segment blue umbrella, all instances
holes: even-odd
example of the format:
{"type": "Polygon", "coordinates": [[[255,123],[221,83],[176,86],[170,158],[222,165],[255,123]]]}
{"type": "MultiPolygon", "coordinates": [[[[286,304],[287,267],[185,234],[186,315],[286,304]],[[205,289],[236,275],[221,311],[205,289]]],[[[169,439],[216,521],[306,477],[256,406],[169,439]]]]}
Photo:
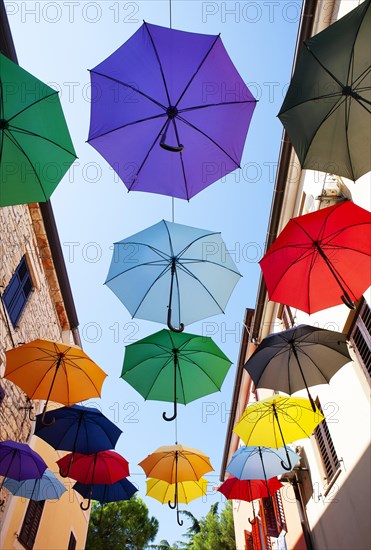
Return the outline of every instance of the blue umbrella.
{"type": "Polygon", "coordinates": [[[18,481],[7,477],[4,482],[4,486],[14,495],[36,501],[43,500],[59,499],[61,496],[67,489],[50,470],[46,470],[40,479],[33,479],[18,481]]]}
{"type": "Polygon", "coordinates": [[[126,477],[112,484],[85,484],[77,482],[73,485],[73,489],[77,491],[84,498],[96,500],[103,504],[116,501],[129,500],[138,490],[126,477]]]}
{"type": "MultiPolygon", "coordinates": [[[[115,448],[116,443],[122,432],[119,428],[106,417],[97,409],[78,405],[74,405],[70,407],[64,407],[45,413],[45,422],[48,423],[48,416],[55,417],[55,422],[52,426],[44,425],[42,421],[42,414],[36,416],[36,423],[35,434],[49,444],[55,449],[70,451],[87,455],[115,448]]],[[[72,464],[73,456],[72,454],[70,465],[72,464]]]]}
{"type": "Polygon", "coordinates": [[[242,446],[234,454],[226,469],[230,473],[239,479],[250,480],[258,479],[265,480],[287,472],[287,469],[282,464],[286,458],[286,449],[292,465],[294,465],[300,460],[300,456],[295,453],[290,447],[282,447],[278,449],[256,446],[242,446]]]}
{"type": "Polygon", "coordinates": [[[235,265],[219,232],[211,231],[173,223],[164,220],[132,236],[114,244],[113,257],[105,284],[113,291],[134,317],[167,324],[170,329],[179,332],[184,331],[184,325],[218,314],[223,313],[234,287],[241,276],[235,265]]]}

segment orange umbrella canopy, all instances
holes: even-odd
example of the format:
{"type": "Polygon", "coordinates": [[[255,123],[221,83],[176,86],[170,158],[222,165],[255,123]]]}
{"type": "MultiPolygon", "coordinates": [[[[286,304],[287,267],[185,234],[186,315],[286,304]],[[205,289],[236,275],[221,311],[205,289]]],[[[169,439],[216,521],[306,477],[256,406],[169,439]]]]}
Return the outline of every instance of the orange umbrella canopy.
{"type": "Polygon", "coordinates": [[[101,368],[90,359],[80,347],[73,345],[67,345],[47,340],[38,339],[6,352],[6,364],[5,377],[17,385],[32,399],[43,399],[55,401],[64,405],[69,406],[88,398],[100,396],[102,384],[107,375],[101,368]]]}
{"type": "Polygon", "coordinates": [[[198,450],[177,444],[176,445],[159,447],[155,452],[149,455],[142,461],[139,464],[143,469],[148,477],[162,480],[172,484],[184,481],[197,481],[206,473],[213,470],[209,458],[198,450]]]}

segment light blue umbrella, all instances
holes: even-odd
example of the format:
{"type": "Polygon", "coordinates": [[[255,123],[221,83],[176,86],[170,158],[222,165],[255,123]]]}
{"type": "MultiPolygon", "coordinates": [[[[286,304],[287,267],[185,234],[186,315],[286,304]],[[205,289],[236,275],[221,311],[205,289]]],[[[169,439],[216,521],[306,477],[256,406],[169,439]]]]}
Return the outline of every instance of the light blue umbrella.
{"type": "Polygon", "coordinates": [[[230,473],[239,479],[248,480],[258,479],[267,481],[268,479],[287,472],[288,470],[283,465],[286,458],[286,449],[293,467],[300,460],[300,456],[295,453],[290,447],[282,447],[278,449],[256,446],[242,446],[234,454],[226,469],[230,473]]]}
{"type": "Polygon", "coordinates": [[[158,223],[132,236],[114,244],[113,258],[105,284],[114,292],[134,317],[167,324],[169,328],[178,332],[184,330],[184,325],[218,314],[223,313],[234,287],[241,276],[229,253],[220,233],[178,224],[162,220],[158,223]]]}
{"type": "Polygon", "coordinates": [[[18,496],[36,501],[59,499],[63,493],[68,489],[60,482],[53,472],[46,470],[40,479],[33,479],[18,481],[7,477],[3,484],[14,496],[18,496]]]}

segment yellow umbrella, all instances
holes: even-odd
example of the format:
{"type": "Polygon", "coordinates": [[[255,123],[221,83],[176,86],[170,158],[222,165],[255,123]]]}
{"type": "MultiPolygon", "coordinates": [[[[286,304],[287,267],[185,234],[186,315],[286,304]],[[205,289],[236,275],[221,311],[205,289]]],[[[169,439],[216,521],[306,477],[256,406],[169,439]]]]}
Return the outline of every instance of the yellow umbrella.
{"type": "Polygon", "coordinates": [[[93,397],[100,396],[102,384],[106,376],[105,372],[88,357],[80,347],[73,345],[67,345],[47,340],[39,339],[6,352],[6,368],[4,376],[16,384],[27,394],[30,399],[46,399],[42,418],[43,424],[47,406],[49,400],[55,401],[64,405],[70,406],[80,401],[93,397]]]}
{"type": "Polygon", "coordinates": [[[146,495],[151,497],[159,501],[163,504],[170,501],[174,500],[177,492],[177,496],[178,502],[186,504],[197,498],[199,498],[206,495],[208,482],[204,477],[197,481],[185,481],[171,484],[165,481],[151,478],[146,481],[147,490],[146,495]]]}
{"type": "MultiPolygon", "coordinates": [[[[289,443],[299,439],[309,437],[316,427],[324,418],[320,411],[316,407],[314,412],[310,402],[307,398],[297,398],[274,395],[274,396],[251,404],[247,407],[233,431],[242,439],[247,446],[256,446],[273,447],[277,449],[283,446],[286,449],[286,443],[289,443]]],[[[287,450],[286,455],[289,467],[286,467],[282,461],[282,466],[286,469],[291,470],[292,468],[290,459],[287,450]]]]}
{"type": "Polygon", "coordinates": [[[164,481],[170,484],[174,484],[174,505],[169,500],[168,504],[170,508],[177,509],[177,521],[180,526],[184,523],[179,520],[178,499],[179,501],[178,490],[177,491],[179,482],[194,481],[199,481],[203,474],[213,470],[208,457],[196,449],[183,446],[183,445],[176,444],[171,446],[164,446],[160,447],[153,453],[149,455],[142,461],[139,464],[143,469],[148,477],[164,481]]]}

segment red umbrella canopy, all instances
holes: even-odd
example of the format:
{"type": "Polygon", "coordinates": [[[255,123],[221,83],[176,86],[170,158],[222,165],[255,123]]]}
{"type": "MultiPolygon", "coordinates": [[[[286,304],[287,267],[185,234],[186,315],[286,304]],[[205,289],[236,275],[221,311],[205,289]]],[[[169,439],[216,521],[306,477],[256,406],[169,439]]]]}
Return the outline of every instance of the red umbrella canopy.
{"type": "Polygon", "coordinates": [[[371,281],[371,214],[351,201],[347,201],[308,214],[291,219],[260,262],[270,299],[299,309],[309,314],[343,303],[354,308],[353,302],[359,299],[369,286],[371,281]]]}
{"type": "Polygon", "coordinates": [[[217,489],[217,490],[223,494],[228,500],[242,500],[250,502],[254,500],[266,497],[273,494],[284,485],[275,477],[268,479],[267,482],[264,480],[241,480],[232,475],[217,489]],[[269,493],[267,492],[269,487],[269,493]]]}
{"type": "Polygon", "coordinates": [[[129,465],[127,460],[114,451],[104,451],[88,455],[84,455],[79,453],[69,453],[57,461],[61,475],[67,472],[69,467],[68,477],[85,484],[111,484],[129,476],[129,465]],[[70,467],[71,458],[72,462],[70,467]]]}

